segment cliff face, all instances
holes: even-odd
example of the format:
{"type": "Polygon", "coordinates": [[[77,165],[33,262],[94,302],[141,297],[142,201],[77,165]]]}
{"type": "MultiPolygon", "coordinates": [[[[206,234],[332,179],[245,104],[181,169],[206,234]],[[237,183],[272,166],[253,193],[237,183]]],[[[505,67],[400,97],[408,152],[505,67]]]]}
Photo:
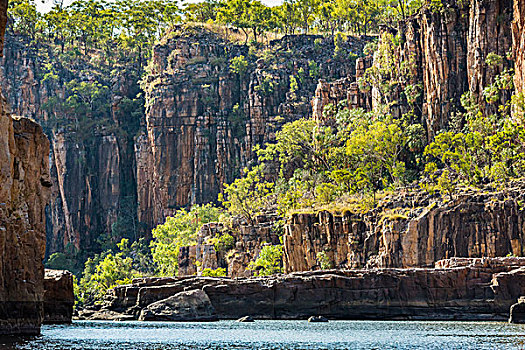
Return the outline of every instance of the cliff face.
{"type": "MultiPolygon", "coordinates": [[[[40,126],[31,120],[24,118],[13,119],[10,114],[4,97],[0,95],[0,272],[0,335],[25,334],[39,334],[43,315],[44,273],[42,261],[45,250],[45,209],[49,195],[50,180],[48,159],[49,151],[49,143],[40,126]]],[[[0,49],[2,49],[4,33],[7,19],[7,0],[0,1],[0,49]]]]}
{"type": "Polygon", "coordinates": [[[252,146],[268,141],[283,123],[311,115],[311,102],[318,77],[333,79],[354,75],[355,61],[346,58],[350,52],[359,53],[363,44],[351,38],[342,46],[343,58],[335,57],[333,39],[312,36],[288,36],[272,42],[266,49],[255,54],[248,52],[247,47],[233,45],[224,41],[217,35],[200,28],[181,28],[174,29],[163,42],[154,48],[150,72],[145,81],[146,101],[146,130],[138,139],[136,148],[139,216],[141,221],[151,224],[160,222],[176,208],[191,204],[215,201],[224,183],[231,182],[254,157],[252,146]],[[245,59],[246,67],[236,73],[230,68],[231,60],[242,55],[245,59]],[[297,85],[294,89],[290,88],[290,76],[296,77],[297,85]]]}
{"type": "Polygon", "coordinates": [[[284,268],[286,272],[313,270],[321,268],[318,253],[324,253],[332,266],[337,268],[388,267],[406,268],[411,267],[431,266],[438,260],[453,257],[475,258],[480,257],[500,257],[508,254],[522,256],[525,252],[525,214],[520,210],[523,197],[520,183],[503,192],[466,193],[451,201],[439,204],[431,197],[421,193],[403,194],[388,198],[379,203],[378,208],[363,214],[354,214],[347,212],[337,215],[327,212],[321,212],[317,214],[294,214],[286,228],[284,239],[284,268]]]}
{"type": "Polygon", "coordinates": [[[49,195],[50,182],[48,157],[49,151],[49,143],[40,126],[27,118],[12,119],[6,110],[6,104],[4,100],[0,102],[2,110],[0,117],[0,181],[1,185],[0,193],[0,285],[4,286],[0,290],[0,334],[39,334],[43,314],[44,274],[42,262],[45,251],[45,209],[49,195]]]}
{"type": "Polygon", "coordinates": [[[48,253],[96,248],[97,240],[124,233],[133,238],[146,232],[180,206],[215,201],[224,183],[232,181],[254,157],[251,150],[254,145],[269,140],[284,122],[311,115],[311,100],[319,77],[334,79],[354,75],[355,59],[350,53],[360,54],[364,43],[351,38],[342,44],[339,56],[334,58],[334,40],[312,36],[294,36],[275,41],[265,48],[250,53],[246,46],[233,45],[203,28],[177,28],[155,48],[144,86],[146,100],[137,101],[135,97],[139,91],[137,69],[125,61],[112,65],[76,55],[70,62],[62,60],[53,48],[42,44],[33,45],[26,39],[8,31],[1,78],[2,85],[15,114],[30,116],[42,123],[51,141],[51,173],[54,186],[51,205],[47,212],[48,253]],[[81,119],[64,100],[72,81],[89,85],[99,83],[108,88],[101,109],[108,110],[101,116],[91,115],[81,119]],[[230,70],[230,60],[241,55],[245,57],[247,68],[238,74],[230,70]],[[296,91],[290,91],[290,78],[293,74],[297,82],[296,91]],[[142,112],[145,103],[148,113],[142,112]]]}
{"type": "Polygon", "coordinates": [[[126,231],[136,235],[140,230],[136,219],[135,166],[133,139],[140,122],[140,117],[143,108],[140,103],[130,103],[139,91],[136,69],[125,62],[115,68],[105,63],[95,63],[84,57],[77,57],[66,63],[54,49],[41,43],[33,44],[24,37],[8,31],[0,76],[3,90],[14,114],[28,116],[40,122],[51,141],[51,176],[53,184],[52,200],[47,212],[47,227],[48,253],[76,249],[91,249],[100,235],[110,236],[116,224],[135,222],[135,228],[126,227],[126,231]],[[104,95],[105,101],[97,108],[104,111],[101,115],[81,116],[64,101],[67,96],[67,86],[73,84],[87,84],[84,93],[92,100],[90,88],[100,83],[109,90],[104,95]]]}
{"type": "MultiPolygon", "coordinates": [[[[483,89],[493,83],[495,77],[506,69],[512,68],[512,61],[506,58],[512,50],[514,37],[514,50],[516,54],[517,81],[521,79],[523,68],[521,61],[522,52],[519,48],[521,37],[520,29],[523,16],[520,1],[516,0],[513,5],[512,0],[486,0],[466,1],[446,0],[438,7],[426,6],[419,15],[400,23],[397,29],[392,32],[400,38],[401,44],[400,49],[395,53],[399,60],[404,61],[411,67],[411,84],[422,82],[422,100],[414,110],[428,130],[428,139],[433,139],[436,133],[445,128],[452,122],[458,122],[458,114],[464,111],[460,100],[464,93],[470,92],[474,102],[479,103],[487,115],[495,112],[499,104],[503,104],[510,99],[511,91],[504,92],[497,103],[487,104],[483,95],[483,89]],[[491,53],[502,57],[502,61],[491,65],[486,61],[491,53]],[[514,19],[513,30],[510,25],[514,19]]],[[[389,98],[397,102],[390,106],[394,116],[408,112],[401,93],[389,98]]],[[[373,64],[380,67],[383,63],[377,58],[373,64]]]]}

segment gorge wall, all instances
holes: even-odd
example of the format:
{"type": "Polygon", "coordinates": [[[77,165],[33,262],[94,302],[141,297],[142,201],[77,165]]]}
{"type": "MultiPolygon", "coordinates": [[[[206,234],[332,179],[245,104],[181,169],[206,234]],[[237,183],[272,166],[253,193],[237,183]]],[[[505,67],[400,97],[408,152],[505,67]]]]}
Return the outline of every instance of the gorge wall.
{"type": "MultiPolygon", "coordinates": [[[[50,179],[48,158],[49,152],[49,142],[38,123],[25,118],[12,118],[7,104],[4,98],[0,95],[0,257],[0,335],[22,334],[29,335],[39,334],[43,316],[44,272],[42,261],[45,251],[45,209],[49,196],[50,179]]],[[[0,1],[0,37],[3,38],[7,17],[7,0],[0,1]]]]}
{"type": "MultiPolygon", "coordinates": [[[[77,53],[67,60],[58,59],[58,51],[44,45],[31,46],[27,39],[8,31],[0,81],[15,114],[29,116],[42,123],[51,141],[52,204],[47,211],[48,252],[97,249],[101,241],[124,234],[133,239],[147,234],[148,230],[180,207],[216,200],[223,184],[232,181],[254,158],[252,146],[270,140],[283,123],[303,117],[313,116],[320,121],[324,105],[347,99],[347,106],[370,108],[379,99],[377,90],[370,93],[360,90],[357,80],[372,63],[368,57],[354,58],[361,54],[365,42],[351,37],[343,45],[341,54],[334,55],[335,46],[332,39],[313,36],[287,36],[258,50],[231,43],[218,34],[199,27],[181,26],[175,28],[155,47],[142,86],[144,97],[136,98],[141,89],[138,82],[140,69],[121,57],[116,65],[77,53]],[[101,83],[109,88],[104,98],[104,115],[88,120],[78,120],[59,102],[65,93],[64,87],[73,80],[84,83],[101,83]],[[232,72],[229,60],[243,55],[248,65],[240,72],[232,72]],[[298,81],[294,91],[290,90],[290,75],[298,81]],[[319,78],[323,79],[316,92],[319,78]]],[[[483,105],[482,89],[506,68],[516,68],[515,83],[518,92],[523,90],[524,4],[519,0],[479,0],[463,1],[447,0],[439,7],[427,7],[418,15],[388,30],[400,36],[401,47],[396,54],[409,65],[410,75],[407,84],[421,84],[421,94],[414,112],[427,129],[429,138],[450,124],[462,109],[460,99],[467,90],[483,105]],[[504,57],[498,65],[488,65],[486,59],[491,52],[504,57]],[[506,55],[513,49],[514,57],[506,55]]],[[[408,111],[402,85],[389,103],[394,114],[399,115],[408,111]]],[[[510,99],[510,92],[502,95],[500,104],[510,99]]],[[[498,108],[496,103],[485,110],[498,108]]]]}
{"type": "Polygon", "coordinates": [[[314,214],[294,214],[289,221],[284,237],[284,272],[303,271],[320,269],[319,253],[325,254],[332,268],[379,268],[394,267],[399,268],[431,266],[438,260],[454,257],[477,258],[485,257],[522,256],[525,252],[525,215],[520,207],[523,200],[523,183],[512,183],[506,191],[486,191],[463,193],[453,200],[443,203],[429,195],[419,191],[410,191],[386,198],[380,201],[376,209],[362,213],[353,213],[349,211],[338,213],[324,211],[314,214]]]}
{"type": "Polygon", "coordinates": [[[7,103],[2,98],[1,103],[0,124],[0,181],[2,185],[0,191],[0,286],[0,334],[39,334],[43,315],[44,271],[42,261],[44,257],[46,240],[45,231],[45,211],[51,186],[48,160],[49,142],[38,124],[26,118],[13,119],[7,110],[7,103]]]}
{"type": "Polygon", "coordinates": [[[48,253],[74,250],[85,252],[97,248],[98,242],[126,235],[132,239],[149,234],[149,230],[180,207],[217,200],[217,196],[225,182],[231,182],[254,157],[252,146],[270,140],[283,123],[311,115],[311,100],[320,77],[330,80],[355,75],[355,56],[361,53],[365,41],[352,38],[342,43],[340,57],[334,57],[333,39],[313,36],[290,36],[272,42],[265,48],[249,51],[247,46],[234,44],[214,33],[200,27],[181,26],[173,29],[153,50],[153,54],[143,86],[145,98],[138,98],[140,69],[123,58],[112,64],[85,55],[72,52],[60,53],[59,49],[45,44],[31,45],[30,40],[8,30],[0,81],[15,114],[29,116],[41,122],[51,141],[51,174],[53,185],[52,203],[47,212],[48,253]],[[99,109],[103,111],[81,119],[71,105],[65,102],[67,90],[72,84],[94,87],[97,83],[106,88],[99,109]],[[230,60],[241,55],[245,57],[247,65],[241,75],[230,70],[230,60]],[[290,75],[295,75],[298,81],[296,91],[290,91],[290,75]]]}
{"type": "Polygon", "coordinates": [[[134,159],[133,138],[140,123],[138,115],[142,110],[141,104],[132,101],[138,91],[136,67],[121,63],[126,70],[116,70],[112,76],[109,72],[113,69],[108,63],[92,61],[84,56],[74,55],[66,60],[50,46],[32,42],[27,38],[13,33],[8,29],[2,67],[0,72],[2,88],[15,115],[28,116],[40,122],[51,141],[50,154],[51,176],[53,184],[52,202],[47,211],[48,252],[85,248],[91,250],[100,234],[110,235],[115,222],[136,222],[136,198],[134,180],[134,159]],[[86,118],[75,111],[72,105],[65,102],[68,86],[78,87],[84,84],[82,92],[92,104],[99,103],[99,113],[86,118]],[[93,98],[98,83],[108,88],[103,93],[103,104],[93,98]]]}
{"type": "Polygon", "coordinates": [[[351,37],[343,44],[341,57],[335,57],[333,39],[316,36],[288,36],[271,42],[265,49],[255,53],[248,52],[247,47],[228,43],[217,35],[197,27],[192,29],[179,27],[173,30],[162,43],[154,48],[150,72],[145,82],[146,102],[146,128],[137,140],[137,174],[139,211],[139,220],[151,225],[161,222],[177,208],[197,203],[214,202],[224,183],[229,183],[241,174],[241,170],[254,159],[253,146],[269,141],[282,124],[303,117],[311,116],[311,101],[319,77],[331,80],[355,75],[355,59],[348,59],[351,53],[360,54],[364,43],[351,37]],[[231,72],[230,60],[244,56],[248,65],[243,72],[231,72]],[[293,92],[290,88],[290,76],[296,76],[298,85],[293,92]]]}

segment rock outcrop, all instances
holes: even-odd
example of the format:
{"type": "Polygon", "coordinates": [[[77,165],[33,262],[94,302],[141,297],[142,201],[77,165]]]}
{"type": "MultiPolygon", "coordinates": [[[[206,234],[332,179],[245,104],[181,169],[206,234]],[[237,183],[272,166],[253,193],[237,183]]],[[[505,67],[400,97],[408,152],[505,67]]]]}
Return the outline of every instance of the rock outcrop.
{"type": "Polygon", "coordinates": [[[56,270],[46,269],[44,279],[44,317],[43,322],[49,324],[66,324],[72,322],[73,309],[75,301],[73,286],[73,276],[69,271],[61,270],[56,270]]]}
{"type": "Polygon", "coordinates": [[[436,263],[436,268],[416,269],[380,269],[332,270],[298,273],[260,278],[227,279],[194,277],[189,278],[143,279],[135,280],[132,285],[116,287],[108,297],[109,303],[104,307],[107,312],[117,312],[137,318],[142,314],[150,320],[164,320],[181,312],[185,315],[194,315],[196,320],[215,316],[220,319],[237,319],[246,315],[259,319],[306,319],[312,315],[316,315],[334,319],[358,319],[497,320],[507,319],[510,307],[525,290],[525,285],[519,284],[519,288],[512,288],[516,278],[524,278],[525,258],[478,259],[453,259],[436,263]],[[158,290],[160,288],[173,288],[171,293],[147,293],[157,298],[150,298],[147,304],[139,305],[140,298],[129,298],[132,289],[143,295],[150,289],[158,290]],[[495,280],[495,276],[506,273],[511,278],[495,280]]]}
{"type": "Polygon", "coordinates": [[[181,247],[179,254],[179,276],[187,276],[199,274],[205,269],[211,269],[224,268],[229,277],[248,277],[252,275],[251,271],[247,270],[249,263],[257,258],[264,245],[275,245],[280,244],[284,221],[281,217],[274,212],[269,211],[254,218],[252,224],[238,219],[233,220],[230,226],[218,223],[211,223],[203,225],[197,236],[197,242],[196,246],[181,247]],[[217,247],[213,242],[225,235],[231,236],[230,245],[217,247]]]}
{"type": "Polygon", "coordinates": [[[465,192],[453,200],[441,202],[422,191],[414,190],[400,193],[384,199],[372,210],[363,213],[347,211],[340,213],[332,213],[325,211],[313,214],[294,214],[286,227],[284,238],[284,255],[283,259],[285,272],[305,271],[319,269],[320,265],[318,254],[323,252],[332,266],[336,268],[393,267],[399,268],[432,266],[438,260],[453,257],[477,258],[482,257],[498,257],[510,255],[522,256],[525,252],[525,214],[521,209],[524,184],[517,182],[508,184],[508,190],[500,191],[483,191],[465,192]]]}
{"type": "Polygon", "coordinates": [[[525,299],[524,297],[520,297],[517,303],[512,305],[510,309],[510,313],[509,322],[512,323],[522,324],[525,323],[525,299]]]}
{"type": "MultiPolygon", "coordinates": [[[[49,142],[40,125],[26,118],[12,117],[4,97],[0,93],[0,271],[0,335],[39,335],[43,314],[44,290],[44,270],[42,261],[44,257],[46,240],[45,231],[45,211],[49,196],[51,183],[49,171],[49,142]]],[[[7,0],[1,0],[0,5],[0,50],[3,49],[3,41],[7,18],[7,0]]]]}
{"type": "Polygon", "coordinates": [[[209,298],[206,293],[199,289],[195,289],[187,292],[181,292],[162,300],[151,304],[140,312],[139,320],[146,321],[150,320],[161,321],[214,321],[218,319],[209,298]]]}
{"type": "Polygon", "coordinates": [[[48,163],[49,143],[40,126],[31,120],[24,118],[13,119],[6,110],[6,102],[2,99],[0,105],[0,195],[0,286],[0,334],[38,334],[43,317],[44,271],[42,261],[45,251],[45,211],[51,186],[48,163]]]}

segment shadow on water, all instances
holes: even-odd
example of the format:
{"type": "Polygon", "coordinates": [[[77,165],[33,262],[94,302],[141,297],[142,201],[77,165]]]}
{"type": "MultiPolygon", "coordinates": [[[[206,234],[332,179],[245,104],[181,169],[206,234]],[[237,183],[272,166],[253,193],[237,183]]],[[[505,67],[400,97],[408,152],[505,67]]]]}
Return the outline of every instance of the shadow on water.
{"type": "Polygon", "coordinates": [[[29,346],[36,341],[42,337],[41,335],[37,336],[0,336],[0,350],[13,350],[23,348],[29,346]]]}

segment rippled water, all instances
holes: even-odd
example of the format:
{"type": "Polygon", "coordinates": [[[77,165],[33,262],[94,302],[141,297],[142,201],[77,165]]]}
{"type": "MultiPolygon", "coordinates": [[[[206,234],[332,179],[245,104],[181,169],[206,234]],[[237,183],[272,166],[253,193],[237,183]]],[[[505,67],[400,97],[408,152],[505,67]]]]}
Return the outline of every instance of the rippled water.
{"type": "Polygon", "coordinates": [[[18,339],[0,340],[0,349],[110,349],[114,350],[159,349],[343,349],[525,349],[525,326],[494,322],[437,322],[405,321],[332,321],[328,323],[309,323],[305,321],[257,321],[253,323],[238,323],[231,321],[204,323],[135,322],[89,321],[78,321],[66,326],[43,326],[41,336],[22,340],[18,339]]]}

